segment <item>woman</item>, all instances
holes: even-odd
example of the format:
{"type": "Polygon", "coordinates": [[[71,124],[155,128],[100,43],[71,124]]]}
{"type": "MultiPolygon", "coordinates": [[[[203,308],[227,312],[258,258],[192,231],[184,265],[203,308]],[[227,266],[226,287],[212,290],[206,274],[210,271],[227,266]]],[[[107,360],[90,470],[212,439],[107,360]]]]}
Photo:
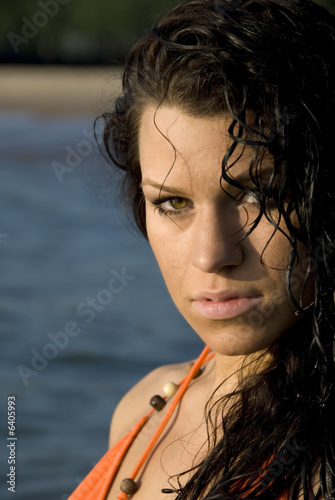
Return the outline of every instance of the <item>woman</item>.
{"type": "Polygon", "coordinates": [[[176,7],[131,51],[123,77],[123,94],[116,102],[114,110],[105,114],[105,147],[114,164],[125,172],[125,192],[138,226],[150,243],[176,306],[207,346],[175,396],[179,380],[184,377],[185,365],[164,366],[150,374],[126,395],[116,410],[111,427],[111,449],[70,498],[143,499],[288,499],[335,498],[334,461],[334,239],[335,226],[334,191],[332,184],[334,121],[335,20],[322,8],[306,0],[195,0],[176,7]],[[151,396],[165,393],[168,399],[156,396],[151,401],[153,414],[145,417],[151,396]]]}

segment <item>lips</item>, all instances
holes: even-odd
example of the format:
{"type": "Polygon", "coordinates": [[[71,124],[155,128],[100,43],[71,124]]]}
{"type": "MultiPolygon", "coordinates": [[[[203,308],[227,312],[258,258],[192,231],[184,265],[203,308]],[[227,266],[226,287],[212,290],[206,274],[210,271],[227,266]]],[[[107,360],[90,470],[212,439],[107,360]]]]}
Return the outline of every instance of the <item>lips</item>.
{"type": "Polygon", "coordinates": [[[201,292],[193,296],[192,306],[198,313],[206,318],[219,320],[230,319],[234,318],[246,313],[250,310],[258,305],[262,299],[261,295],[253,293],[245,293],[241,294],[231,292],[223,293],[201,292]]]}

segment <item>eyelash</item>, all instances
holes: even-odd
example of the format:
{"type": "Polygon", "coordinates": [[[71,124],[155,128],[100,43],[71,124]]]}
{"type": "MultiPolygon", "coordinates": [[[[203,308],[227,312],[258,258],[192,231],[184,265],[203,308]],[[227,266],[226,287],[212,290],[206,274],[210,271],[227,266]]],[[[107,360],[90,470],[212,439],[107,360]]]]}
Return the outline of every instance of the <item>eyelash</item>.
{"type": "Polygon", "coordinates": [[[156,207],[155,210],[157,210],[159,214],[160,215],[176,217],[180,216],[185,214],[185,210],[187,210],[187,206],[183,209],[175,209],[171,208],[171,210],[164,209],[162,206],[163,203],[168,202],[172,200],[182,200],[189,201],[185,198],[179,197],[173,196],[175,197],[162,197],[152,202],[156,207]]]}
{"type": "MultiPolygon", "coordinates": [[[[180,197],[161,197],[151,203],[156,206],[155,210],[157,210],[159,215],[163,216],[176,217],[180,216],[185,215],[185,211],[189,208],[186,206],[185,208],[177,209],[172,209],[168,210],[162,207],[163,204],[172,200],[181,200],[189,202],[186,198],[180,197]]],[[[240,205],[248,205],[255,206],[259,207],[259,202],[256,194],[251,193],[247,193],[243,192],[241,197],[238,201],[240,205]],[[250,203],[243,204],[242,199],[246,196],[251,197],[254,201],[250,203]]]]}

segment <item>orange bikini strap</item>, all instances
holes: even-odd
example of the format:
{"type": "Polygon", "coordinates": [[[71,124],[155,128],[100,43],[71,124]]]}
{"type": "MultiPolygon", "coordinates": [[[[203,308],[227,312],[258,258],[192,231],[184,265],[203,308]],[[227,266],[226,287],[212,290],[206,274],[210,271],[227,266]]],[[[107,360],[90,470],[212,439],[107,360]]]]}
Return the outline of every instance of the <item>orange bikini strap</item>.
{"type": "MultiPolygon", "coordinates": [[[[175,396],[170,407],[165,416],[151,440],[147,446],[128,479],[134,480],[139,473],[149,456],[163,431],[170,419],[173,413],[184,394],[197,371],[214,356],[214,353],[210,354],[210,349],[206,346],[199,357],[195,362],[188,374],[182,381],[178,391],[175,396]]],[[[117,498],[117,500],[127,500],[129,494],[122,492],[117,498]]],[[[154,410],[151,410],[148,416],[152,414],[154,410]]]]}

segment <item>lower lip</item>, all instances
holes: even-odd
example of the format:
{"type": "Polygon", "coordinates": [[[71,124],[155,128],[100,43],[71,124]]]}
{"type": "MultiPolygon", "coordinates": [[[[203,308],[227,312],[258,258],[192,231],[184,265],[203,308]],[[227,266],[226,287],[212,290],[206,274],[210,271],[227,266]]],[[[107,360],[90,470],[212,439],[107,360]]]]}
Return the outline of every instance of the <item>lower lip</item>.
{"type": "Polygon", "coordinates": [[[231,319],[241,315],[247,312],[252,308],[258,305],[261,299],[260,295],[255,297],[251,297],[233,298],[229,300],[223,301],[196,300],[192,303],[195,310],[203,316],[209,319],[214,319],[218,320],[231,319]]]}

